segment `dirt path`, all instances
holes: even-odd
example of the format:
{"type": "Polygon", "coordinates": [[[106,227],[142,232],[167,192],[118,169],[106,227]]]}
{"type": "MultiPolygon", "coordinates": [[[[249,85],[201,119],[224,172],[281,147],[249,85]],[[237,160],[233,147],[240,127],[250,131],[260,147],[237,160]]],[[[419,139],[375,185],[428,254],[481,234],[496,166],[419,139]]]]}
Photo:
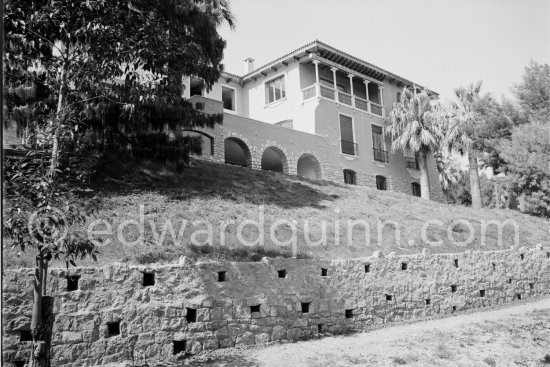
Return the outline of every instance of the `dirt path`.
{"type": "Polygon", "coordinates": [[[393,326],[375,331],[347,336],[339,336],[288,344],[281,344],[259,349],[243,350],[222,354],[202,365],[215,366],[305,366],[309,367],[334,366],[394,366],[398,365],[417,366],[550,366],[550,297],[531,303],[525,303],[511,307],[468,314],[461,314],[448,318],[403,325],[393,326]],[[549,359],[548,364],[543,361],[547,354],[549,359]]]}

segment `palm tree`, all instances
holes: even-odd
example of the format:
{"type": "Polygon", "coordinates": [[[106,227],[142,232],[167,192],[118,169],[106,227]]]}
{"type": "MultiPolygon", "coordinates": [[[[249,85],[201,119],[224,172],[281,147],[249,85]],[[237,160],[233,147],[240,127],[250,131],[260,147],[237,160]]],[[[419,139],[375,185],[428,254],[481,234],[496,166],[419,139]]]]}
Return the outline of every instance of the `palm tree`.
{"type": "Polygon", "coordinates": [[[409,88],[404,88],[401,97],[401,101],[395,103],[391,112],[386,120],[387,133],[392,137],[392,152],[398,150],[407,151],[417,154],[419,162],[421,193],[421,198],[429,200],[430,198],[429,181],[427,163],[428,154],[436,149],[438,145],[434,123],[436,119],[434,105],[434,100],[426,90],[417,93],[409,88]]]}
{"type": "Polygon", "coordinates": [[[454,104],[455,113],[454,123],[450,130],[448,138],[451,145],[456,145],[466,150],[468,155],[470,185],[471,189],[472,209],[481,209],[482,205],[481,198],[480,182],[477,157],[472,138],[472,134],[475,127],[480,121],[474,107],[478,100],[482,82],[479,81],[466,87],[461,87],[454,90],[457,101],[454,104]]]}

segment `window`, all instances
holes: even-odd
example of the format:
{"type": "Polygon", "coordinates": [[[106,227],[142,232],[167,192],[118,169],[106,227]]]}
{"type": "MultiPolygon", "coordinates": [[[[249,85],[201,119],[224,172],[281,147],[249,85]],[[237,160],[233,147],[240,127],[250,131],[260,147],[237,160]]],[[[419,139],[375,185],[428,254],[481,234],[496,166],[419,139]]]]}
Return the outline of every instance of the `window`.
{"type": "Polygon", "coordinates": [[[407,168],[414,169],[418,170],[419,168],[417,156],[416,154],[412,152],[407,150],[404,154],[407,168]]]}
{"type": "Polygon", "coordinates": [[[383,129],[381,126],[373,125],[372,126],[373,149],[374,155],[374,159],[377,161],[388,163],[389,159],[387,152],[385,150],[383,134],[383,129]]]}
{"type": "Polygon", "coordinates": [[[376,178],[376,186],[378,190],[386,191],[387,190],[386,179],[384,176],[377,175],[376,178]]]}
{"type": "Polygon", "coordinates": [[[284,79],[284,75],[274,79],[270,81],[265,83],[266,90],[265,92],[266,100],[266,104],[274,102],[286,97],[285,90],[284,79]]]}
{"type": "Polygon", "coordinates": [[[353,124],[353,120],[351,117],[344,115],[339,115],[340,121],[341,143],[341,149],[342,153],[352,155],[356,155],[357,151],[355,142],[354,141],[353,124]]]}
{"type": "Polygon", "coordinates": [[[397,92],[396,97],[396,102],[399,103],[401,102],[401,92],[397,92]]]}
{"type": "Polygon", "coordinates": [[[412,190],[412,195],[414,196],[421,197],[421,187],[419,183],[414,182],[414,183],[411,184],[412,190]]]}
{"type": "Polygon", "coordinates": [[[235,89],[229,87],[223,86],[222,87],[222,95],[223,107],[225,110],[236,111],[235,100],[235,89]]]}
{"type": "Polygon", "coordinates": [[[344,173],[344,182],[347,184],[356,185],[356,174],[353,170],[349,170],[347,169],[343,171],[344,173]]]}
{"type": "Polygon", "coordinates": [[[120,335],[120,321],[115,321],[117,322],[111,322],[107,323],[107,337],[110,337],[120,335]]]}

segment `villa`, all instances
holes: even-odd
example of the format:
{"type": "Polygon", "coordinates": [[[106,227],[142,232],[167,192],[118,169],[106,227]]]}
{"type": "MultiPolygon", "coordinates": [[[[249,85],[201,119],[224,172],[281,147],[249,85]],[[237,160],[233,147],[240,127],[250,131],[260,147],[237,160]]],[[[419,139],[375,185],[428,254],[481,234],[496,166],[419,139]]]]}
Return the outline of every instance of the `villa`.
{"type": "MultiPolygon", "coordinates": [[[[189,77],[184,80],[184,96],[198,108],[210,113],[223,113],[223,124],[211,129],[185,131],[189,135],[200,135],[203,142],[203,157],[217,161],[257,169],[264,169],[314,179],[322,179],[420,196],[418,163],[414,155],[399,151],[390,152],[391,142],[384,134],[384,120],[394,103],[400,99],[400,92],[404,86],[421,89],[420,85],[357,58],[316,40],[259,68],[254,67],[253,58],[244,59],[245,68],[243,77],[225,72],[210,90],[203,89],[200,79],[189,77]]],[[[428,164],[431,198],[443,202],[434,159],[429,157],[428,164]]]]}

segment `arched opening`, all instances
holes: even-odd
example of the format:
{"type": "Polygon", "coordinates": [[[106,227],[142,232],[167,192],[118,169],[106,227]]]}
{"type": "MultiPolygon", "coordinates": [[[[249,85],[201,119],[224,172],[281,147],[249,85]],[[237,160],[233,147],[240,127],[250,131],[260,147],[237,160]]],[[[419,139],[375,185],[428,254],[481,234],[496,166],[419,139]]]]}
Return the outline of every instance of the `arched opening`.
{"type": "Polygon", "coordinates": [[[241,140],[237,138],[232,137],[225,139],[224,144],[225,163],[235,165],[246,167],[251,167],[251,156],[250,151],[246,144],[241,140]]]}
{"type": "Polygon", "coordinates": [[[413,197],[414,196],[421,197],[421,187],[419,183],[414,182],[411,184],[412,190],[413,197]]]}
{"type": "Polygon", "coordinates": [[[297,165],[297,174],[302,177],[310,179],[321,179],[322,177],[321,168],[319,163],[317,159],[313,155],[306,153],[301,156],[298,160],[297,165]]]}
{"type": "Polygon", "coordinates": [[[356,172],[352,170],[348,169],[344,169],[343,171],[344,175],[344,182],[347,184],[356,185],[356,172]]]}
{"type": "Polygon", "coordinates": [[[387,189],[387,182],[386,177],[379,175],[377,175],[376,178],[376,186],[378,190],[386,191],[387,189]]]}
{"type": "MultiPolygon", "coordinates": [[[[187,137],[196,138],[200,141],[200,153],[195,152],[195,154],[203,156],[209,156],[214,155],[214,143],[212,137],[202,132],[194,130],[184,130],[182,133],[183,137],[187,137]]],[[[194,152],[194,149],[190,150],[194,152]]]]}
{"type": "Polygon", "coordinates": [[[288,173],[287,160],[285,155],[283,151],[276,147],[269,147],[264,150],[262,155],[261,166],[262,170],[267,170],[271,171],[284,173],[288,173]]]}

